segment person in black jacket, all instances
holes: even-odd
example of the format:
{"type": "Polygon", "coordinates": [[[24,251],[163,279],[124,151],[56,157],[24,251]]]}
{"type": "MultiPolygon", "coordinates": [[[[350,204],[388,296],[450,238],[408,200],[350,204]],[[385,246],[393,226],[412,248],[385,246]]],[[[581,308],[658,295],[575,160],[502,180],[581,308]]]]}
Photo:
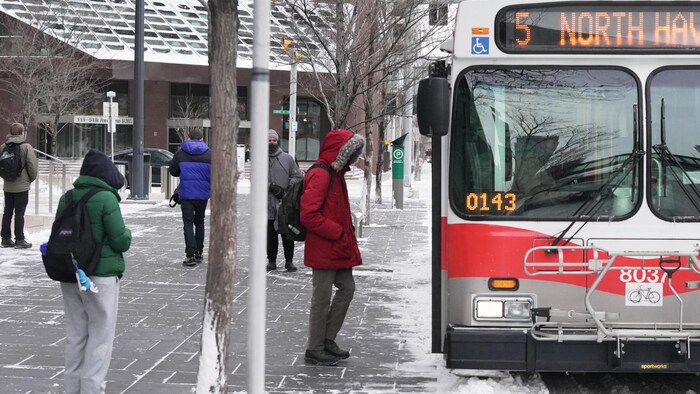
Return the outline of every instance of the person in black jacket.
{"type": "Polygon", "coordinates": [[[206,143],[202,141],[203,133],[201,129],[194,128],[188,132],[189,140],[182,143],[180,148],[168,164],[170,174],[180,178],[180,183],[178,187],[181,203],[181,208],[184,227],[185,249],[186,258],[183,262],[183,266],[195,266],[203,261],[204,237],[205,229],[204,225],[205,215],[211,188],[211,152],[206,143]]]}

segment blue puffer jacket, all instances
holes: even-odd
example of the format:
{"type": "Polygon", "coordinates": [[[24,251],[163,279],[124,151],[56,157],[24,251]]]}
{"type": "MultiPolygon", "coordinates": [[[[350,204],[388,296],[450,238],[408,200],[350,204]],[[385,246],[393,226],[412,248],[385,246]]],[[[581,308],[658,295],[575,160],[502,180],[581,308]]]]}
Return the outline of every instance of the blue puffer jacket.
{"type": "Polygon", "coordinates": [[[182,143],[180,148],[169,162],[169,171],[172,176],[180,177],[179,194],[181,199],[198,200],[206,200],[210,198],[211,180],[211,152],[207,144],[200,140],[189,140],[182,143]]]}

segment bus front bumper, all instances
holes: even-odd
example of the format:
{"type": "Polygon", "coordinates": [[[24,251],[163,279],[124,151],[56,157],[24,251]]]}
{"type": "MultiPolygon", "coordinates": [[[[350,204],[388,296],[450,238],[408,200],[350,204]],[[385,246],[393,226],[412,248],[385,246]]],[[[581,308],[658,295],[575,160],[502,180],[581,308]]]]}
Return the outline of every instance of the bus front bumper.
{"type": "Polygon", "coordinates": [[[620,343],[623,349],[621,358],[616,356],[617,341],[543,341],[534,339],[528,329],[489,329],[454,327],[447,327],[444,350],[447,368],[536,372],[631,372],[676,373],[693,373],[700,372],[700,342],[690,342],[689,357],[685,354],[679,354],[679,345],[677,341],[629,341],[620,343]]]}

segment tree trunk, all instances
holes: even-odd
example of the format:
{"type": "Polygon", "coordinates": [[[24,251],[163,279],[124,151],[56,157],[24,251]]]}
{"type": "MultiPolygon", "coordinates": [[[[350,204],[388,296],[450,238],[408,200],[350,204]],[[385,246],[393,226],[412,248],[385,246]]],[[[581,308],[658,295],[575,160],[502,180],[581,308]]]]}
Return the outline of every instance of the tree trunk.
{"type": "Polygon", "coordinates": [[[236,188],[239,175],[236,163],[238,126],[236,76],[236,50],[238,23],[237,1],[221,0],[209,0],[209,53],[213,147],[212,160],[211,224],[207,275],[199,368],[196,392],[200,394],[209,393],[228,393],[228,364],[231,309],[233,299],[237,241],[236,236],[236,215],[237,209],[236,188]]]}
{"type": "MultiPolygon", "coordinates": [[[[378,204],[382,204],[382,178],[384,163],[384,153],[388,147],[383,143],[386,138],[386,124],[385,117],[382,117],[379,123],[378,128],[378,152],[376,160],[375,185],[375,202],[378,204]]],[[[386,97],[383,93],[382,98],[386,97]]]]}

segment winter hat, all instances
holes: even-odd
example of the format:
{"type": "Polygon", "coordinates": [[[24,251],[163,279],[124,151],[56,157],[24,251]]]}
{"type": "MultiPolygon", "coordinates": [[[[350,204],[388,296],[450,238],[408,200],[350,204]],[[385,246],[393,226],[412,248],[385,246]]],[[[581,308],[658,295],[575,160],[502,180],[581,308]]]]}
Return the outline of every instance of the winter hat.
{"type": "Polygon", "coordinates": [[[79,175],[91,176],[102,180],[115,189],[119,189],[124,186],[125,180],[123,176],[108,156],[101,152],[95,149],[90,149],[83,160],[79,175]]]}
{"type": "Polygon", "coordinates": [[[274,138],[278,141],[280,140],[279,135],[274,129],[269,129],[268,136],[268,138],[274,138]]]}

